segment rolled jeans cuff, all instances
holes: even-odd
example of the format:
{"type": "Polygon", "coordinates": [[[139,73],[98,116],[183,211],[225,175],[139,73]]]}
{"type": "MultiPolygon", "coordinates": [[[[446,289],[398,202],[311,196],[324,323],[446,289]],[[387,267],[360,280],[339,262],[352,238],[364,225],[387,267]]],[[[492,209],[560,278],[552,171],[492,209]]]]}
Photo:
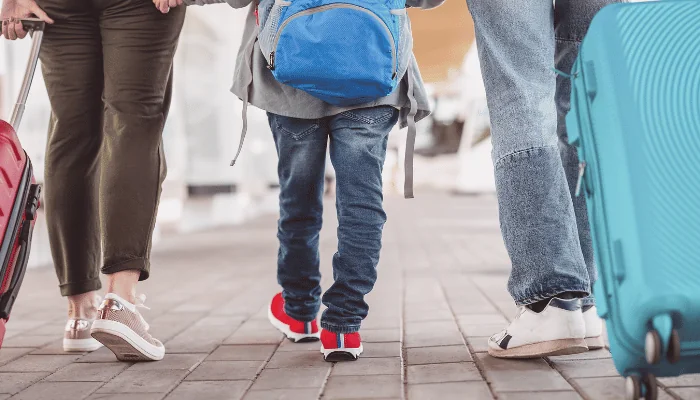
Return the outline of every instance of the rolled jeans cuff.
{"type": "Polygon", "coordinates": [[[590,295],[590,288],[586,286],[580,285],[578,286],[562,287],[544,292],[535,294],[526,294],[523,296],[514,297],[517,306],[523,306],[531,304],[554,297],[560,294],[568,292],[573,292],[584,293],[587,297],[582,298],[582,304],[587,305],[583,301],[585,299],[593,298],[590,295]]]}
{"type": "Polygon", "coordinates": [[[322,321],[321,323],[321,327],[326,330],[333,333],[340,334],[348,334],[358,332],[360,329],[360,325],[352,325],[342,326],[330,324],[322,321]]]}

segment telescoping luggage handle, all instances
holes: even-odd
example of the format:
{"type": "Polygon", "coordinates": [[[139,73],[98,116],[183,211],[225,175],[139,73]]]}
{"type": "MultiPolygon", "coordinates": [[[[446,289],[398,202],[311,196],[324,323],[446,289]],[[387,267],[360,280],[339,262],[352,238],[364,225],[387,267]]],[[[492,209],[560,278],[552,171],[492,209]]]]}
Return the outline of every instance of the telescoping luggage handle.
{"type": "Polygon", "coordinates": [[[44,22],[38,19],[32,18],[20,20],[24,29],[28,31],[32,38],[32,44],[30,52],[30,57],[28,61],[17,102],[11,115],[10,124],[17,133],[24,112],[31,85],[38,60],[45,26],[44,22]]]}

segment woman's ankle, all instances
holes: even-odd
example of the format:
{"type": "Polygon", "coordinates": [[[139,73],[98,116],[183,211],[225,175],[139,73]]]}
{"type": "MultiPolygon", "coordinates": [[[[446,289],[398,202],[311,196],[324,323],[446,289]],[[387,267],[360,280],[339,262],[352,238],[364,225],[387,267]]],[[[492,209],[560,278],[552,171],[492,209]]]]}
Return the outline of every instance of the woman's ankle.
{"type": "Polygon", "coordinates": [[[90,320],[95,318],[97,314],[97,309],[99,306],[99,298],[97,290],[67,297],[68,303],[68,315],[69,319],[85,319],[90,320]]]}
{"type": "Polygon", "coordinates": [[[107,286],[107,293],[112,293],[133,304],[136,302],[136,296],[135,287],[139,280],[140,274],[140,270],[126,270],[107,275],[108,279],[107,286]]]}

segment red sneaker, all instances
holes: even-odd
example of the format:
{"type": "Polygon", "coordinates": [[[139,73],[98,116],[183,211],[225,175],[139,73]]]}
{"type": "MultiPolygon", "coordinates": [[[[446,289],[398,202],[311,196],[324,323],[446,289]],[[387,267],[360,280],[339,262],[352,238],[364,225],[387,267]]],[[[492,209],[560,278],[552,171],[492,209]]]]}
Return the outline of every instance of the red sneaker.
{"type": "Polygon", "coordinates": [[[317,321],[304,322],[296,320],[285,313],[284,306],[284,302],[281,292],[273,297],[268,310],[268,317],[273,326],[285,334],[288,339],[296,343],[301,342],[317,341],[320,337],[317,321]]]}
{"type": "Polygon", "coordinates": [[[348,361],[354,361],[360,356],[363,351],[363,348],[360,335],[358,332],[347,334],[338,334],[322,329],[321,336],[322,347],[321,351],[324,355],[324,359],[329,362],[348,361]]]}

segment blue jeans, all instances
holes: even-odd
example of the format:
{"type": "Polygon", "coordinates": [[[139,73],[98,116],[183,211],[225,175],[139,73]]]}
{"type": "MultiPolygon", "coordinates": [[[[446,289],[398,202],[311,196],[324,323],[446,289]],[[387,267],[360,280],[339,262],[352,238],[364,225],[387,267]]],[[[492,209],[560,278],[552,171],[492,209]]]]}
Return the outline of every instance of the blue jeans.
{"type": "MultiPolygon", "coordinates": [[[[597,276],[584,198],[573,195],[577,177],[578,159],[575,149],[568,144],[564,118],[569,109],[570,81],[555,74],[551,67],[569,73],[577,55],[579,46],[595,13],[604,6],[618,1],[610,0],[557,0],[554,7],[551,0],[530,0],[525,3],[509,0],[467,0],[475,25],[476,36],[492,126],[493,155],[502,235],[512,263],[512,272],[507,287],[518,305],[530,304],[566,292],[577,292],[589,295],[597,276]]],[[[591,295],[582,300],[584,305],[595,304],[591,295]]]]}
{"type": "Polygon", "coordinates": [[[363,297],[372,290],[377,278],[376,270],[381,248],[382,230],[387,217],[383,209],[382,171],[386,153],[389,132],[398,120],[399,111],[389,105],[355,110],[316,120],[295,119],[267,113],[279,156],[278,171],[281,189],[278,234],[280,245],[278,256],[278,281],[282,287],[286,313],[294,319],[306,322],[314,320],[319,312],[321,291],[320,283],[319,236],[322,223],[325,164],[327,145],[336,176],[336,206],[338,218],[338,249],[333,258],[334,283],[323,296],[322,302],[327,308],[320,323],[323,328],[336,333],[350,333],[358,331],[369,308],[363,297]]]}

